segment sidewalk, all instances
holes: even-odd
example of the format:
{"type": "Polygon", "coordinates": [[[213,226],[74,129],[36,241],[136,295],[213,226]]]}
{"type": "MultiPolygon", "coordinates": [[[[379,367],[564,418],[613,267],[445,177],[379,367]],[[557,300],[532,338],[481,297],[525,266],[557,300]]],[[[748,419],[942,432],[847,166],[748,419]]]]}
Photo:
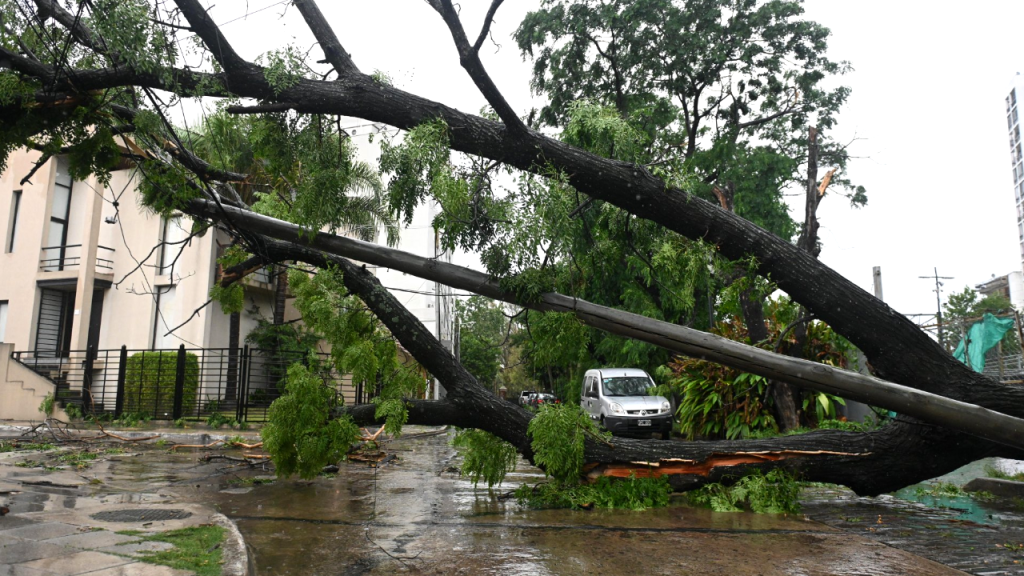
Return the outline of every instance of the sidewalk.
{"type": "MultiPolygon", "coordinates": [[[[184,576],[197,573],[141,561],[143,556],[162,561],[174,554],[183,555],[170,540],[182,547],[200,544],[203,538],[216,538],[219,531],[209,527],[221,527],[225,538],[221,544],[203,548],[196,557],[220,550],[220,574],[227,576],[246,576],[250,570],[244,541],[232,522],[211,508],[193,503],[165,487],[150,491],[144,482],[134,489],[102,482],[99,478],[113,460],[131,458],[132,453],[98,458],[85,470],[50,470],[24,465],[25,461],[37,459],[42,453],[52,458],[53,453],[18,450],[0,454],[0,505],[7,505],[11,511],[0,519],[0,576],[58,576],[88,574],[92,576],[184,576]],[[163,534],[183,529],[191,529],[184,533],[163,534]]],[[[188,433],[178,429],[110,432],[127,437],[151,436],[158,432],[172,443],[207,444],[223,435],[206,432],[188,433]]],[[[20,426],[2,425],[0,429],[0,440],[19,437],[24,429],[20,426]]],[[[131,445],[112,443],[100,446],[106,448],[131,448],[131,445]]],[[[218,574],[214,566],[203,568],[218,574]]]]}

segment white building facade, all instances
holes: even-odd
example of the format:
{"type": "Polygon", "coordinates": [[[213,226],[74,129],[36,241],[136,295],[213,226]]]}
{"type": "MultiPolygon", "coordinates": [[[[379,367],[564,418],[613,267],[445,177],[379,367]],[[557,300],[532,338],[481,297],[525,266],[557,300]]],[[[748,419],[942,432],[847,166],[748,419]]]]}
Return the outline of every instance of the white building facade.
{"type": "MultiPolygon", "coordinates": [[[[452,289],[440,283],[422,279],[396,270],[385,268],[376,268],[376,274],[383,286],[390,290],[400,303],[410,310],[445,347],[450,352],[454,352],[454,333],[455,303],[452,289]]],[[[451,262],[451,253],[441,249],[438,235],[433,225],[434,218],[439,214],[440,208],[435,201],[429,200],[415,207],[411,224],[406,227],[403,223],[396,248],[422,257],[451,262]]],[[[400,131],[387,125],[349,118],[342,124],[354,147],[356,159],[375,167],[379,166],[380,144],[383,137],[401,138],[400,131]]],[[[435,380],[429,395],[435,399],[443,396],[443,387],[435,380]]],[[[387,240],[387,233],[381,229],[378,234],[378,242],[384,244],[387,240]]],[[[382,175],[386,182],[388,175],[382,175]]]]}
{"type": "Polygon", "coordinates": [[[1024,151],[1024,145],[1021,141],[1021,129],[1019,104],[1024,96],[1024,78],[1019,73],[1015,77],[1010,91],[1005,100],[1011,159],[1014,192],[1020,247],[1022,269],[1024,269],[1024,151]]]}

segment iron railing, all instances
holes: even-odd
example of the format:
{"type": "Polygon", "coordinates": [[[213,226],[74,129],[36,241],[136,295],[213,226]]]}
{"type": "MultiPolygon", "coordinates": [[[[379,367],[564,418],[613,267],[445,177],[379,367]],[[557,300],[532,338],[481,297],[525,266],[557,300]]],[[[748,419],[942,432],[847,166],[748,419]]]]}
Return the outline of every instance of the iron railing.
{"type": "MultiPolygon", "coordinates": [[[[78,404],[86,414],[147,415],[154,419],[203,419],[217,413],[243,421],[266,422],[269,405],[282,394],[284,378],[289,367],[296,362],[310,365],[306,354],[252,348],[186,349],[183,345],[177,349],[161,350],[132,350],[126,349],[71,351],[55,356],[51,353],[13,352],[12,358],[55,383],[57,399],[64,404],[78,404]]],[[[347,404],[368,402],[374,394],[334,371],[328,354],[320,354],[318,376],[347,404]]]]}
{"type": "MultiPolygon", "coordinates": [[[[49,272],[76,269],[80,266],[82,245],[78,244],[69,245],[53,246],[41,248],[40,271],[49,272]]],[[[115,249],[103,246],[97,246],[98,250],[95,264],[97,272],[108,273],[113,272],[113,255],[115,249]]]]}
{"type": "Polygon", "coordinates": [[[994,350],[986,354],[986,362],[983,374],[1002,381],[1017,383],[1024,381],[1024,356],[1020,353],[1012,354],[999,354],[994,350]]]}

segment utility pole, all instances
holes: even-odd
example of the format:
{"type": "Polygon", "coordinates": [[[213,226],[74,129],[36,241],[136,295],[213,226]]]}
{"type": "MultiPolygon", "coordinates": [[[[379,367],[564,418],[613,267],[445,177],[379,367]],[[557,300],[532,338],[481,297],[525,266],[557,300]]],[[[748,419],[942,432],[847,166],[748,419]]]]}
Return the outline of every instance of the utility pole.
{"type": "Polygon", "coordinates": [[[954,279],[954,277],[942,277],[937,274],[937,267],[932,270],[934,271],[932,276],[918,276],[922,279],[934,279],[935,283],[935,287],[934,292],[936,293],[937,309],[936,317],[937,323],[937,327],[938,341],[941,347],[945,348],[941,308],[941,288],[944,284],[939,280],[946,279],[954,279]]]}

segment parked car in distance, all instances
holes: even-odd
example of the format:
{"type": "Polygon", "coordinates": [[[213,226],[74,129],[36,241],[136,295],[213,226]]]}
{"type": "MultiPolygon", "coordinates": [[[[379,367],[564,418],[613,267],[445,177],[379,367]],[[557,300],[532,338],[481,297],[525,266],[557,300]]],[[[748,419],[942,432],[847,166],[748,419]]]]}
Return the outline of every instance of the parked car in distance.
{"type": "Polygon", "coordinates": [[[530,396],[530,406],[538,407],[544,404],[556,404],[560,403],[556,396],[546,393],[537,393],[530,396]]]}
{"type": "Polygon", "coordinates": [[[521,406],[527,406],[530,395],[534,394],[535,391],[523,390],[520,395],[518,401],[521,406]]]}
{"type": "Polygon", "coordinates": [[[593,420],[597,421],[606,429],[615,434],[647,434],[656,432],[666,435],[672,430],[672,415],[671,404],[666,397],[650,395],[650,389],[655,386],[653,379],[643,370],[632,368],[605,368],[590,370],[585,373],[580,404],[593,420]]]}

